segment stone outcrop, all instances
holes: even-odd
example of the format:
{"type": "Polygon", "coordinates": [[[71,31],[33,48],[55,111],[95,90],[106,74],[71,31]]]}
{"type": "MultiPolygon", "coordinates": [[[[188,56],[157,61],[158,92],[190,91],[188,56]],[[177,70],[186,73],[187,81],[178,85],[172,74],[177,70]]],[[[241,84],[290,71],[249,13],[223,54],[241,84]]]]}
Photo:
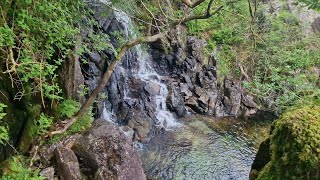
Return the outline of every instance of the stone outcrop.
{"type": "Polygon", "coordinates": [[[97,119],[92,128],[79,139],[75,144],[73,148],[78,157],[81,157],[83,162],[86,162],[89,167],[96,171],[95,175],[95,179],[116,179],[127,180],[136,179],[141,180],[145,179],[145,177],[138,154],[132,147],[132,142],[128,140],[124,134],[113,124],[109,123],[102,119],[97,119]]]}
{"type": "Polygon", "coordinates": [[[68,180],[81,179],[81,174],[79,166],[79,163],[77,158],[73,151],[70,149],[60,146],[55,149],[55,157],[59,173],[60,177],[60,179],[64,180],[68,180]]]}
{"type": "Polygon", "coordinates": [[[64,94],[65,94],[67,98],[72,99],[72,98],[77,99],[81,102],[85,101],[84,100],[83,97],[80,96],[80,92],[83,91],[84,86],[84,82],[85,80],[81,70],[79,59],[80,58],[76,57],[72,56],[70,59],[72,60],[64,61],[62,67],[62,68],[59,73],[60,80],[64,90],[64,94]]]}
{"type": "MultiPolygon", "coordinates": [[[[169,40],[173,42],[171,51],[166,56],[160,45],[154,45],[152,51],[153,59],[155,59],[155,68],[158,72],[171,77],[169,82],[167,81],[169,92],[167,99],[167,105],[171,111],[175,112],[178,116],[182,116],[187,112],[211,115],[218,117],[233,116],[238,116],[242,115],[249,116],[255,113],[258,107],[256,103],[253,101],[253,97],[246,93],[244,89],[241,87],[241,83],[232,79],[231,77],[227,77],[222,84],[217,76],[217,63],[215,58],[211,57],[209,60],[209,65],[204,65],[205,58],[202,52],[205,45],[205,42],[195,37],[189,37],[184,41],[177,39],[176,35],[169,40]],[[172,62],[165,65],[158,62],[172,62]],[[184,57],[186,59],[180,59],[184,57]]],[[[184,30],[181,28],[180,32],[184,30]]]]}
{"type": "Polygon", "coordinates": [[[40,172],[50,179],[55,179],[51,176],[60,176],[60,179],[70,180],[88,178],[98,180],[129,180],[133,179],[140,180],[145,180],[146,178],[137,152],[133,147],[132,141],[128,139],[124,133],[115,125],[103,119],[97,119],[88,131],[80,135],[69,137],[47,148],[40,151],[42,155],[42,164],[47,167],[40,172]],[[56,169],[51,168],[56,163],[56,169]]]}
{"type": "MultiPolygon", "coordinates": [[[[140,141],[147,141],[153,134],[157,133],[159,129],[157,125],[162,123],[157,116],[159,108],[166,106],[169,111],[173,112],[178,118],[188,113],[196,113],[209,115],[213,115],[218,117],[231,116],[250,115],[256,112],[258,106],[251,100],[253,99],[250,95],[246,94],[241,86],[240,82],[234,81],[232,77],[222,80],[217,76],[217,61],[214,57],[206,58],[203,54],[203,50],[206,45],[205,41],[192,36],[187,36],[186,27],[180,26],[177,29],[170,32],[168,37],[158,42],[152,43],[145,54],[140,48],[135,47],[126,52],[124,57],[114,70],[105,91],[108,98],[98,100],[95,104],[95,114],[96,118],[102,117],[103,111],[112,112],[110,118],[121,126],[129,133],[133,132],[132,139],[140,141]],[[141,59],[145,60],[149,65],[141,68],[152,68],[156,71],[148,74],[148,81],[142,78],[139,69],[142,66],[141,59]],[[166,94],[161,89],[161,83],[167,86],[168,92],[165,106],[159,101],[159,96],[166,94]],[[207,60],[209,64],[204,64],[207,60]]],[[[120,34],[126,38],[130,33],[131,24],[130,18],[118,12],[110,11],[102,4],[96,2],[94,3],[89,3],[94,12],[93,16],[100,27],[93,30],[88,27],[82,27],[82,35],[85,40],[91,30],[108,35],[110,48],[97,52],[93,51],[80,57],[80,61],[89,62],[81,64],[84,83],[89,89],[89,93],[96,87],[104,71],[110,62],[109,62],[115,55],[115,51],[119,46],[119,42],[115,34],[120,34]]]]}
{"type": "Polygon", "coordinates": [[[55,170],[53,167],[50,167],[46,168],[40,171],[42,172],[38,173],[43,177],[47,179],[45,180],[54,180],[54,176],[55,170]]]}

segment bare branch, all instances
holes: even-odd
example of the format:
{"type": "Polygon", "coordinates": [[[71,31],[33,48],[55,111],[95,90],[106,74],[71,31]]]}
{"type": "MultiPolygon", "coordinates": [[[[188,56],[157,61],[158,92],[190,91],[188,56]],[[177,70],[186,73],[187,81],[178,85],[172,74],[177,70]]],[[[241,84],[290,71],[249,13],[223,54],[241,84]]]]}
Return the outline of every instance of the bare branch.
{"type": "Polygon", "coordinates": [[[154,20],[156,27],[160,33],[161,31],[157,22],[158,20],[164,27],[165,25],[165,23],[161,21],[161,20],[156,18],[154,15],[148,8],[142,0],[140,0],[140,1],[143,6],[148,12],[152,17],[154,20]]]}
{"type": "Polygon", "coordinates": [[[206,14],[202,15],[197,15],[184,18],[180,23],[185,23],[189,21],[200,19],[207,19],[218,13],[219,11],[223,9],[224,6],[223,5],[219,7],[215,10],[216,11],[210,12],[209,7],[206,14]]]}
{"type": "Polygon", "coordinates": [[[204,2],[206,0],[198,0],[194,2],[193,2],[190,0],[182,0],[182,2],[186,5],[191,8],[194,8],[204,2]]]}
{"type": "MultiPolygon", "coordinates": [[[[214,0],[210,0],[210,1],[207,7],[206,14],[201,15],[197,15],[186,17],[179,22],[175,22],[174,25],[175,25],[188,22],[189,21],[200,19],[207,19],[218,13],[220,11],[226,6],[224,5],[222,5],[217,8],[213,11],[211,11],[213,3],[214,0]]],[[[228,5],[239,1],[240,0],[236,0],[234,1],[230,1],[225,4],[228,5]]]]}

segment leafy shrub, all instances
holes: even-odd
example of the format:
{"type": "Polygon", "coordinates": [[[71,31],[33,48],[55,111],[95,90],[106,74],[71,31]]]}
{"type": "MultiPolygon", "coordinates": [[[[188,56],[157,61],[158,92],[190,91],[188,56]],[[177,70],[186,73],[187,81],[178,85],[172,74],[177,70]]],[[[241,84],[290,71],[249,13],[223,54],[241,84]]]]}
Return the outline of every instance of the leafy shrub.
{"type": "Polygon", "coordinates": [[[267,104],[269,109],[279,114],[298,100],[304,99],[308,100],[308,97],[319,97],[320,92],[317,83],[318,79],[316,70],[320,61],[319,57],[320,53],[319,39],[318,35],[307,37],[303,34],[303,30],[299,19],[293,14],[285,10],[280,11],[277,16],[270,14],[265,14],[262,12],[266,7],[262,6],[258,12],[259,15],[257,19],[256,26],[264,26],[263,30],[256,27],[259,37],[256,42],[256,46],[255,50],[251,55],[253,64],[249,66],[245,63],[244,66],[248,71],[253,81],[244,83],[244,86],[260,98],[267,104]]]}
{"type": "Polygon", "coordinates": [[[1,51],[5,52],[3,59],[7,59],[10,68],[6,72],[16,76],[25,84],[32,85],[33,92],[40,92],[42,97],[53,99],[62,99],[59,95],[62,92],[57,84],[57,67],[61,65],[62,61],[68,58],[75,43],[76,36],[81,31],[73,26],[79,17],[81,9],[83,9],[83,5],[81,0],[68,0],[64,1],[46,0],[33,1],[27,0],[18,0],[13,3],[9,0],[5,0],[0,2],[2,16],[0,18],[0,47],[1,51]]]}
{"type": "Polygon", "coordinates": [[[0,120],[4,118],[3,117],[7,114],[5,113],[3,113],[4,108],[7,107],[5,104],[0,103],[0,120]]]}
{"type": "MultiPolygon", "coordinates": [[[[6,143],[9,139],[9,134],[7,128],[4,126],[0,126],[0,144],[2,144],[6,143]]],[[[6,106],[7,105],[5,105],[1,103],[0,104],[0,123],[2,118],[3,120],[3,118],[6,114],[7,113],[3,113],[3,111],[6,106]]]]}
{"type": "Polygon", "coordinates": [[[9,139],[9,134],[6,127],[2,126],[0,126],[0,144],[5,144],[9,139]]]}
{"type": "Polygon", "coordinates": [[[32,170],[27,166],[25,158],[21,156],[16,156],[18,157],[12,157],[8,160],[8,162],[3,164],[7,167],[4,167],[2,168],[3,172],[3,174],[1,178],[3,180],[43,180],[46,178],[39,176],[39,171],[34,171],[32,170]]]}
{"type": "Polygon", "coordinates": [[[298,0],[298,1],[303,3],[307,5],[308,7],[319,11],[320,9],[320,4],[318,0],[298,0]]]}
{"type": "MultiPolygon", "coordinates": [[[[79,118],[76,123],[75,123],[68,129],[67,134],[72,134],[81,132],[91,127],[91,125],[93,121],[93,117],[92,108],[89,108],[88,112],[84,115],[80,117],[79,118]]],[[[67,118],[71,118],[80,108],[80,103],[77,102],[73,100],[64,100],[59,106],[57,112],[58,110],[59,117],[60,119],[67,118]]]]}
{"type": "Polygon", "coordinates": [[[80,117],[79,118],[72,126],[68,129],[67,134],[71,134],[83,132],[84,131],[91,127],[92,123],[94,119],[93,117],[92,108],[89,108],[88,112],[80,117]]]}
{"type": "Polygon", "coordinates": [[[37,123],[38,126],[37,131],[37,135],[42,135],[47,132],[48,129],[52,126],[53,122],[53,118],[45,115],[44,113],[41,113],[39,119],[37,123]]]}
{"type": "MultiPolygon", "coordinates": [[[[78,120],[63,134],[53,136],[53,138],[49,140],[48,144],[52,144],[58,141],[64,137],[71,134],[80,133],[90,128],[94,119],[93,117],[92,108],[90,107],[87,113],[78,118],[78,120]]],[[[70,118],[74,116],[76,112],[80,109],[80,103],[77,102],[73,100],[63,100],[65,101],[61,102],[57,109],[58,119],[62,120],[66,118],[70,118]]]]}
{"type": "Polygon", "coordinates": [[[79,110],[80,106],[81,105],[77,102],[73,100],[66,100],[62,102],[61,102],[58,107],[57,112],[59,116],[59,118],[70,118],[79,110]]]}

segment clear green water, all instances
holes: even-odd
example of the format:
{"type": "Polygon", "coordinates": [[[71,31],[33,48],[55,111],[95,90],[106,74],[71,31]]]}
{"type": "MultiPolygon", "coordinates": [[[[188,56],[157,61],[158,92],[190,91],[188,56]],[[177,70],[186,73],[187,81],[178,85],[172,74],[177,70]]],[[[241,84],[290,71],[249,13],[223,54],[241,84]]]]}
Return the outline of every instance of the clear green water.
{"type": "Polygon", "coordinates": [[[244,180],[248,179],[249,173],[256,153],[259,145],[268,135],[270,122],[254,121],[248,121],[241,119],[224,119],[216,120],[200,116],[193,116],[182,120],[184,123],[184,127],[171,131],[166,131],[155,136],[149,143],[144,145],[140,153],[144,168],[148,179],[159,179],[195,180],[244,180]]]}

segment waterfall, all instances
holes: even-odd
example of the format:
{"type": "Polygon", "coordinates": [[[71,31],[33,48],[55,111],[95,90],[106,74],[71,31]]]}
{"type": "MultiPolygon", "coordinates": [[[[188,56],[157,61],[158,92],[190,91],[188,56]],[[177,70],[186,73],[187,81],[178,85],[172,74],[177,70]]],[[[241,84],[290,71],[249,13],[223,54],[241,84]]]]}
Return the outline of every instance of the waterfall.
{"type": "Polygon", "coordinates": [[[168,130],[172,129],[181,125],[182,124],[178,123],[171,112],[167,110],[166,101],[166,99],[168,95],[168,90],[166,84],[162,83],[161,81],[162,77],[151,67],[150,63],[150,59],[152,59],[148,53],[144,50],[142,49],[141,45],[137,45],[135,48],[138,53],[138,59],[139,67],[137,72],[136,73],[136,77],[142,80],[147,83],[153,83],[159,85],[160,89],[159,94],[155,96],[156,106],[156,110],[157,126],[162,127],[163,127],[168,130]]]}
{"type": "MultiPolygon", "coordinates": [[[[124,57],[122,61],[126,60],[127,65],[131,64],[133,61],[137,62],[138,67],[130,69],[131,73],[124,72],[129,70],[122,67],[124,62],[119,63],[118,65],[122,73],[126,75],[130,74],[130,76],[140,80],[148,84],[152,83],[160,87],[159,93],[153,97],[155,101],[156,109],[155,115],[156,117],[156,126],[170,130],[181,125],[181,124],[177,122],[174,116],[171,112],[167,110],[166,101],[168,94],[168,90],[166,85],[161,81],[162,77],[154,70],[150,64],[150,61],[152,58],[148,52],[141,45],[137,45],[130,50],[136,53],[136,59],[125,58],[124,57]]],[[[132,23],[131,19],[127,14],[120,10],[116,10],[114,11],[117,21],[122,24],[123,29],[123,33],[126,39],[134,39],[138,36],[134,31],[133,23],[132,23]]],[[[126,76],[124,84],[125,88],[124,89],[122,100],[130,100],[131,97],[129,95],[130,88],[127,83],[128,77],[126,76]]],[[[103,118],[115,122],[115,115],[111,112],[107,111],[105,106],[102,115],[103,118]]]]}

